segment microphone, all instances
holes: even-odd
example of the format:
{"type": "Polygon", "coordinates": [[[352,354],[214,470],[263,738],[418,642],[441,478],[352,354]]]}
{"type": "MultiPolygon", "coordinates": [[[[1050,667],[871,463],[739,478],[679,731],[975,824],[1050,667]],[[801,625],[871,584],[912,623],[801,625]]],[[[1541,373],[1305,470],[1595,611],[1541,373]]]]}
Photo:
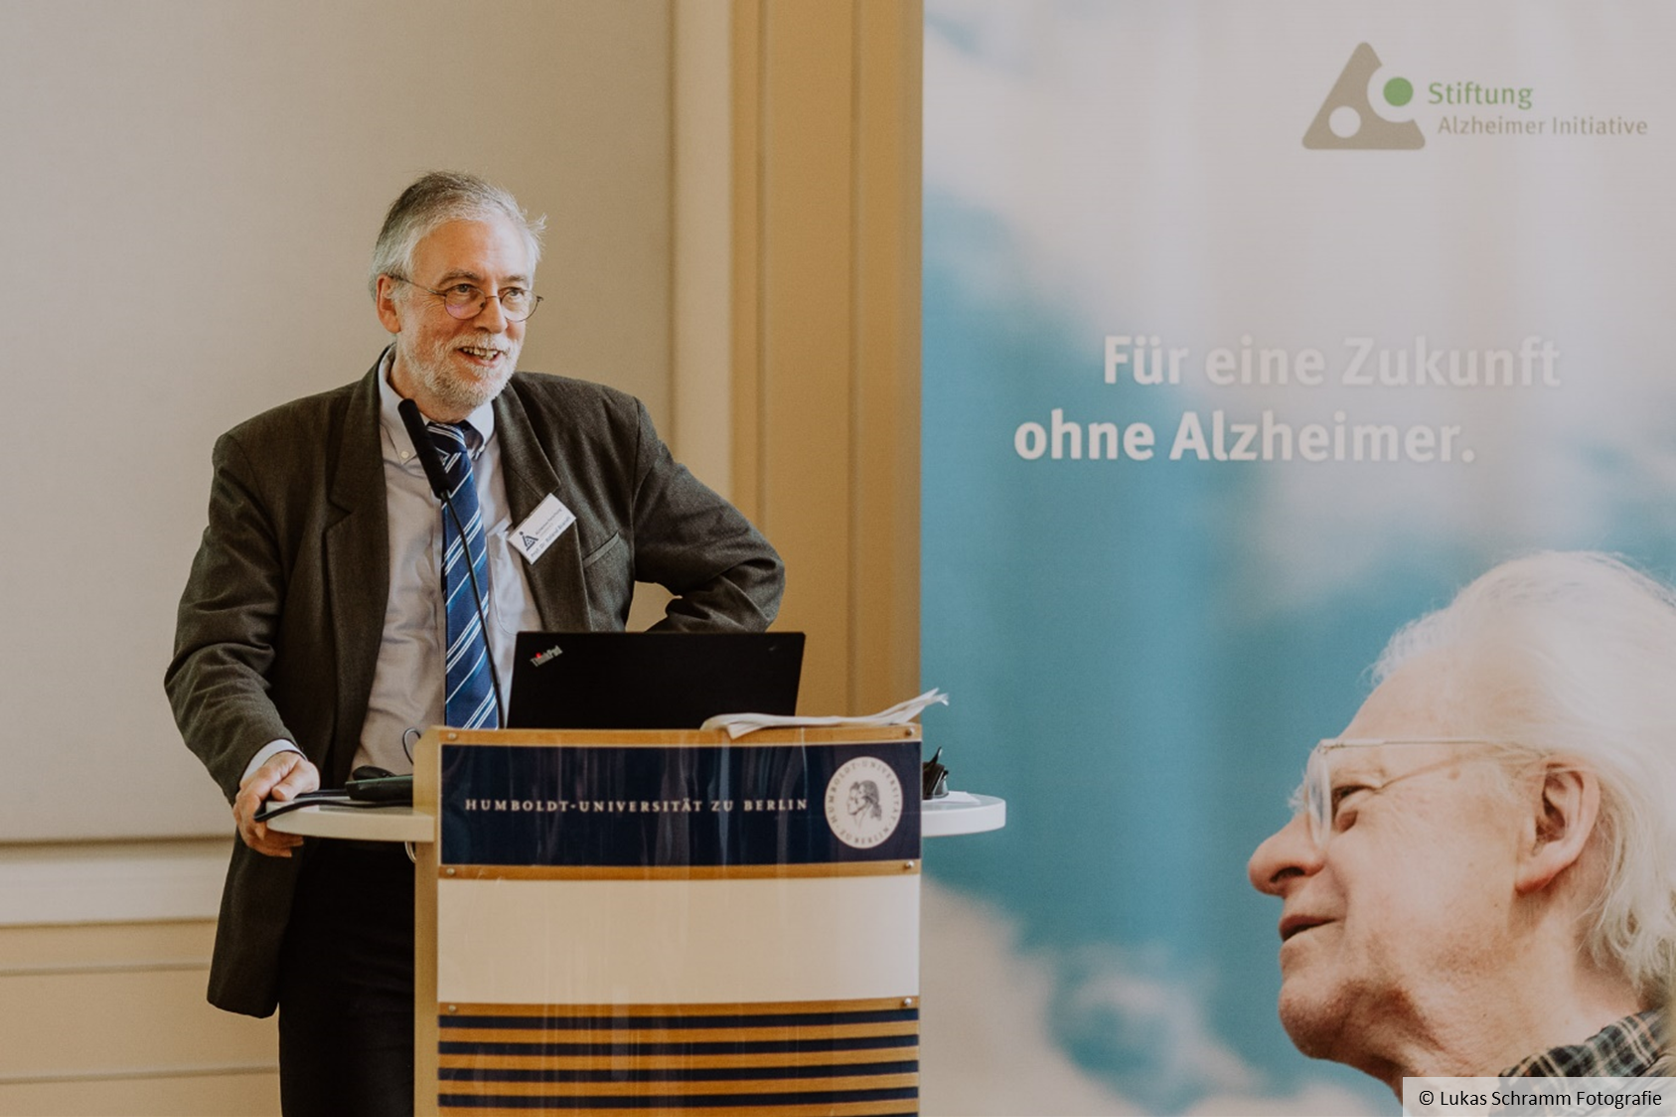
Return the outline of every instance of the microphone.
{"type": "Polygon", "coordinates": [[[399,403],[398,410],[435,496],[447,506],[449,502],[447,483],[439,455],[430,438],[425,422],[417,405],[413,400],[404,398],[399,403]]]}
{"type": "Polygon", "coordinates": [[[433,492],[445,511],[452,518],[464,552],[465,564],[482,633],[500,727],[506,727],[506,717],[498,672],[489,635],[491,631],[465,532],[450,495],[445,473],[438,450],[433,442],[417,404],[411,399],[403,398],[398,405],[398,411],[421,463],[433,492]]]}

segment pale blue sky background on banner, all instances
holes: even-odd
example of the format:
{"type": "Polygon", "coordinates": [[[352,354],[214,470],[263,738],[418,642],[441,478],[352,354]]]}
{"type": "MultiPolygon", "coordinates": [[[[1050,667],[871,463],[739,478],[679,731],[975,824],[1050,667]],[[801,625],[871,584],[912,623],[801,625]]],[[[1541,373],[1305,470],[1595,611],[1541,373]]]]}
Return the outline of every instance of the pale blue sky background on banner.
{"type": "MultiPolygon", "coordinates": [[[[1243,867],[1252,846],[1281,822],[1310,744],[1342,728],[1367,691],[1364,671],[1393,629],[1508,554],[1547,547],[1617,550],[1668,579],[1676,569],[1676,377],[1671,376],[1673,83],[1664,53],[1676,20],[1668,6],[1089,3],[927,2],[925,107],[924,680],[954,695],[926,724],[963,785],[1009,798],[1008,829],[938,849],[928,863],[937,893],[970,906],[974,932],[1005,947],[972,963],[1030,972],[1045,992],[1030,1004],[1005,1005],[1063,1061],[1064,1112],[1396,1111],[1384,1089],[1354,1073],[1298,1057],[1274,1017],[1278,904],[1250,890],[1243,867]],[[1198,460],[1191,423],[1211,437],[1218,410],[1233,448],[1236,423],[1337,426],[1424,427],[1415,461],[1198,460]],[[1301,139],[1359,42],[1382,61],[1373,91],[1402,76],[1416,96],[1381,115],[1416,121],[1426,145],[1411,151],[1305,150],[1301,139]],[[1554,355],[1530,386],[1380,385],[1376,368],[1436,352],[1554,355]],[[1205,371],[1216,348],[1266,350],[1295,367],[1306,350],[1321,353],[1323,384],[1216,386],[1205,371]],[[1105,337],[1148,337],[1184,352],[1179,384],[1105,380],[1105,337]],[[1147,424],[1155,440],[1152,459],[1073,458],[1066,423],[1147,424]],[[1531,90],[1531,109],[1443,101],[1466,83],[1531,90]],[[1462,134],[1469,117],[1545,122],[1543,134],[1462,134]],[[1577,120],[1646,122],[1646,133],[1555,134],[1577,120]],[[1036,423],[1049,444],[1058,410],[1062,456],[1029,458],[1036,423]],[[1343,383],[1361,352],[1376,383],[1343,383]],[[1452,461],[1423,450],[1451,427],[1452,461]]],[[[1006,1112],[1003,1053],[972,1052],[969,1075],[996,1078],[991,1111],[1006,1112]]]]}

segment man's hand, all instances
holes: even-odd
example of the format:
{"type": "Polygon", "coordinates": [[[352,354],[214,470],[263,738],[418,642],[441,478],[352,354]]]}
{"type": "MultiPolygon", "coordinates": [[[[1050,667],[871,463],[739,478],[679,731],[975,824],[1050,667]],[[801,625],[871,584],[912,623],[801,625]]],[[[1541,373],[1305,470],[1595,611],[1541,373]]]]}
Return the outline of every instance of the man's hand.
{"type": "Polygon", "coordinates": [[[266,823],[255,821],[253,816],[267,798],[288,802],[302,792],[317,790],[320,785],[319,770],[299,752],[283,751],[274,755],[241,782],[239,792],[233,803],[233,812],[240,837],[251,849],[268,856],[290,858],[292,849],[303,843],[302,836],[271,831],[266,823]]]}

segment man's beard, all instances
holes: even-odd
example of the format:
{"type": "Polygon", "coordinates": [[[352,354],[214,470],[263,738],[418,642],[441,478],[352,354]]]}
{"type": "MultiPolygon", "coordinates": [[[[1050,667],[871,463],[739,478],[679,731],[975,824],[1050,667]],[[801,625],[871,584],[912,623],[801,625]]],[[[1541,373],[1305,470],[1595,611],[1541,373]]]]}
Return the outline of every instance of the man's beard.
{"type": "Polygon", "coordinates": [[[417,382],[439,402],[468,414],[492,400],[500,393],[514,368],[520,345],[503,335],[480,333],[472,337],[444,339],[419,351],[402,352],[401,341],[398,335],[398,351],[417,382]],[[500,350],[506,354],[495,370],[482,376],[462,375],[451,367],[450,354],[458,348],[483,348],[500,350]]]}

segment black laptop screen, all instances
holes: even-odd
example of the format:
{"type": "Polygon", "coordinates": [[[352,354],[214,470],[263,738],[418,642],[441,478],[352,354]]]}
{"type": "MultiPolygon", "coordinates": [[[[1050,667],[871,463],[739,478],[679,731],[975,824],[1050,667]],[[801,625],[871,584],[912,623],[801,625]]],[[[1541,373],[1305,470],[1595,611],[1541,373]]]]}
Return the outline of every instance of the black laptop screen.
{"type": "Polygon", "coordinates": [[[650,729],[691,729],[717,714],[750,712],[791,715],[795,713],[805,635],[801,633],[560,633],[522,632],[518,635],[507,728],[650,729]]]}

